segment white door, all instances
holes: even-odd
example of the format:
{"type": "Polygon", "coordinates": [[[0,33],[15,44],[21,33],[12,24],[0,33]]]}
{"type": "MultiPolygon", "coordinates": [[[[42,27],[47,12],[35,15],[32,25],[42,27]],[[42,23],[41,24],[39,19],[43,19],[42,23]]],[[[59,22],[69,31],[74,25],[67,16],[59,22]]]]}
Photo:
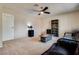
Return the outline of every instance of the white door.
{"type": "Polygon", "coordinates": [[[12,40],[14,39],[14,16],[10,14],[4,13],[2,15],[2,24],[3,36],[3,41],[12,40]]]}

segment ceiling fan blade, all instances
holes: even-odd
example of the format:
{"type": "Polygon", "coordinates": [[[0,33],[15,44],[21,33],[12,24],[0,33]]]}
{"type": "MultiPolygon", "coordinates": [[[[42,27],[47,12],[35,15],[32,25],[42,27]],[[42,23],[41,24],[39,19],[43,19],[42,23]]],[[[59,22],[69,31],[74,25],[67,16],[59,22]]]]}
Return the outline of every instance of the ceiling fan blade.
{"type": "Polygon", "coordinates": [[[43,13],[50,14],[50,12],[49,12],[45,12],[43,13]]]}
{"type": "Polygon", "coordinates": [[[44,11],[48,9],[48,7],[46,7],[41,11],[44,11]]]}

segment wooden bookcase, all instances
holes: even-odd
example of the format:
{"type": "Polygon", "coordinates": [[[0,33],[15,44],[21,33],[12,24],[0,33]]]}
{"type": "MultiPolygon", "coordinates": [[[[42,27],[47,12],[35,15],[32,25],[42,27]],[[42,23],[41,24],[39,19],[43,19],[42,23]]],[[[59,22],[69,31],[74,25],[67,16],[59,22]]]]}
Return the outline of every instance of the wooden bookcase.
{"type": "Polygon", "coordinates": [[[51,34],[52,34],[57,37],[59,36],[59,34],[58,29],[59,31],[58,27],[59,23],[58,19],[54,19],[56,20],[51,20],[51,34]]]}

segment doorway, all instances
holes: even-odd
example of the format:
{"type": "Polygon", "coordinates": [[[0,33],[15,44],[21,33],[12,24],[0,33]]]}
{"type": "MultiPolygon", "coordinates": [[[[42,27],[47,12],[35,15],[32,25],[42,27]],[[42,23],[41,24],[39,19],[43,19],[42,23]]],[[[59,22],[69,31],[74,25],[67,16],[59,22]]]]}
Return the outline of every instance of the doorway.
{"type": "Polygon", "coordinates": [[[13,40],[14,38],[14,15],[6,13],[2,13],[2,39],[3,37],[2,41],[13,40]]]}

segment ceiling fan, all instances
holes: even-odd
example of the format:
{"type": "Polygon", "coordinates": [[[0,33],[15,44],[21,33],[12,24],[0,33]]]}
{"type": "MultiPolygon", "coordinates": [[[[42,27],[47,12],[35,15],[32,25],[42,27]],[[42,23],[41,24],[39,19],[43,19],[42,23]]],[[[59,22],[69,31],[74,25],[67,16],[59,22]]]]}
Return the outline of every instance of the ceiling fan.
{"type": "Polygon", "coordinates": [[[41,10],[33,10],[39,12],[38,16],[39,15],[44,14],[44,13],[46,14],[50,14],[50,12],[46,11],[48,9],[47,5],[46,7],[42,8],[44,7],[40,7],[41,10]]]}

